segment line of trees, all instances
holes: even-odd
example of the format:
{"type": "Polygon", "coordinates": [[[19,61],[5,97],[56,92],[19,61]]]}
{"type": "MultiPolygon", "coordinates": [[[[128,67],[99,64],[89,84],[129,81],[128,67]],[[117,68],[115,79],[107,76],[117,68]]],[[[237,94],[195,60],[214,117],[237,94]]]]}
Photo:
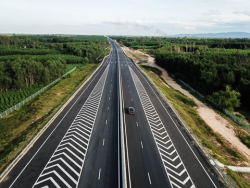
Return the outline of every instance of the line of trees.
{"type": "Polygon", "coordinates": [[[63,75],[66,70],[66,64],[71,64],[94,63],[98,62],[97,57],[103,58],[109,51],[107,48],[109,44],[106,38],[102,36],[75,36],[33,35],[9,35],[11,36],[4,35],[0,36],[0,92],[25,88],[30,88],[34,85],[45,85],[63,75]]]}
{"type": "Polygon", "coordinates": [[[0,91],[7,91],[13,89],[31,88],[34,85],[45,85],[59,77],[65,72],[65,64],[66,64],[64,60],[50,60],[46,61],[43,63],[30,59],[26,59],[18,58],[13,61],[0,62],[0,91]]]}
{"type": "MultiPolygon", "coordinates": [[[[240,95],[241,104],[249,109],[250,102],[250,98],[248,97],[250,92],[250,70],[249,66],[250,58],[250,51],[245,51],[241,53],[237,53],[237,50],[233,52],[232,50],[224,50],[218,53],[213,50],[208,53],[203,53],[197,54],[193,53],[191,54],[172,52],[168,52],[161,49],[155,51],[155,60],[157,64],[175,75],[191,85],[194,88],[205,95],[211,95],[215,92],[223,91],[227,86],[231,86],[233,90],[238,91],[240,95]]],[[[238,107],[239,105],[234,106],[238,107]]]]}
{"type": "Polygon", "coordinates": [[[154,55],[157,64],[184,81],[204,95],[210,96],[219,104],[227,109],[232,110],[240,105],[250,109],[250,99],[248,96],[250,92],[250,38],[205,38],[171,37],[127,37],[115,36],[111,38],[114,38],[120,43],[136,49],[139,48],[146,52],[154,55]],[[227,102],[229,101],[232,105],[231,107],[227,102]]]}
{"type": "Polygon", "coordinates": [[[39,89],[63,75],[67,70],[67,64],[98,63],[100,59],[109,53],[109,44],[106,38],[102,36],[84,36],[46,35],[0,35],[0,112],[3,111],[22,100],[39,89]]]}

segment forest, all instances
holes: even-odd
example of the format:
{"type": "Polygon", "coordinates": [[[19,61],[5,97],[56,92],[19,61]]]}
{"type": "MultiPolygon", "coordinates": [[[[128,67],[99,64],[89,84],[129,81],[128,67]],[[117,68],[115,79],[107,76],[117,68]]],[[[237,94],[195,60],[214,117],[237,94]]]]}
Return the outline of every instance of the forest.
{"type": "Polygon", "coordinates": [[[109,44],[106,38],[102,36],[90,36],[72,35],[68,36],[64,35],[14,35],[0,35],[0,112],[23,100],[30,95],[64,74],[67,70],[67,65],[74,64],[95,63],[99,63],[102,58],[109,53],[109,44]]]}
{"type": "Polygon", "coordinates": [[[156,37],[113,37],[120,43],[135,49],[141,49],[150,54],[154,55],[156,64],[157,64],[165,69],[176,77],[187,83],[196,90],[206,96],[213,99],[216,102],[223,107],[231,111],[235,108],[243,107],[250,110],[250,100],[249,96],[250,90],[250,39],[246,38],[238,39],[240,38],[214,38],[210,39],[206,38],[190,38],[184,37],[180,38],[156,37]]]}

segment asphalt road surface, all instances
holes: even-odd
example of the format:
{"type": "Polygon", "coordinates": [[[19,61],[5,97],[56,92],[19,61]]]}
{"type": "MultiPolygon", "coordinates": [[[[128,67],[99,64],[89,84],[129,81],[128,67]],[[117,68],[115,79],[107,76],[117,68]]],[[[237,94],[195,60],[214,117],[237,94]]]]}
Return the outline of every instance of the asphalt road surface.
{"type": "Polygon", "coordinates": [[[118,187],[119,174],[118,157],[118,107],[117,94],[118,90],[117,85],[117,56],[115,47],[108,58],[106,58],[100,68],[66,107],[53,122],[25,155],[11,170],[0,183],[1,188],[13,187],[13,188],[46,187],[91,187],[95,188],[100,187],[118,187]]]}
{"type": "Polygon", "coordinates": [[[123,97],[124,117],[126,144],[127,171],[128,187],[200,187],[204,188],[221,187],[225,187],[224,183],[220,179],[214,169],[194,142],[186,132],[181,123],[167,104],[159,95],[130,58],[126,57],[118,46],[119,56],[119,61],[121,65],[121,73],[123,97]],[[127,108],[130,106],[134,107],[136,112],[134,116],[127,113],[127,108]]]}
{"type": "Polygon", "coordinates": [[[14,188],[45,187],[91,187],[95,188],[102,187],[122,187],[120,147],[119,113],[118,104],[122,103],[123,113],[124,134],[127,184],[127,188],[143,188],[152,187],[156,188],[195,187],[202,188],[225,187],[214,169],[192,139],[186,132],[181,123],[168,105],[155,90],[149,81],[140,71],[132,60],[125,55],[119,45],[110,40],[112,51],[92,77],[62,111],[28,151],[9,172],[0,183],[1,188],[10,187],[14,188]],[[121,89],[122,97],[119,102],[118,71],[119,67],[121,72],[121,89]],[[131,105],[136,111],[134,115],[128,114],[127,109],[131,105]]]}

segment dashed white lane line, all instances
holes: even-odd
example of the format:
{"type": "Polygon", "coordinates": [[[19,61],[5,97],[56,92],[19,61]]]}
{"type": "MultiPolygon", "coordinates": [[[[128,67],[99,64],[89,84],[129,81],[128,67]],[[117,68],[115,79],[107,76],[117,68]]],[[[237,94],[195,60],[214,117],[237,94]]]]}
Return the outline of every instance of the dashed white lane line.
{"type": "Polygon", "coordinates": [[[105,124],[107,124],[107,119],[106,122],[105,124]]]}
{"type": "Polygon", "coordinates": [[[138,128],[138,122],[136,122],[137,126],[138,128]]]}
{"type": "Polygon", "coordinates": [[[103,141],[103,145],[104,147],[105,140],[104,138],[103,141]]]}
{"type": "Polygon", "coordinates": [[[99,169],[99,173],[98,180],[100,180],[101,173],[101,169],[99,169]]]}
{"type": "Polygon", "coordinates": [[[150,174],[148,172],[149,183],[151,184],[150,174]]]}
{"type": "Polygon", "coordinates": [[[110,101],[110,96],[109,99],[110,101]]]}
{"type": "Polygon", "coordinates": [[[109,110],[109,107],[106,109],[109,110]]]}
{"type": "Polygon", "coordinates": [[[141,141],[141,146],[143,150],[143,145],[141,141]]]}

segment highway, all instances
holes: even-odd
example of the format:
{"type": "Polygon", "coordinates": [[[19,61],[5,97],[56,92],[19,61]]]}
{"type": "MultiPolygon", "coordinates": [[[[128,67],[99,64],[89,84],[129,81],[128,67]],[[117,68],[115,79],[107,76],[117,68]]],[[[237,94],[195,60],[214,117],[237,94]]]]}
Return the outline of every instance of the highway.
{"type": "Polygon", "coordinates": [[[194,143],[192,139],[186,132],[181,123],[176,117],[172,110],[154,89],[145,76],[141,72],[130,58],[126,57],[120,48],[118,47],[121,69],[123,99],[125,132],[126,144],[127,173],[128,187],[189,187],[200,187],[204,188],[219,187],[224,187],[223,182],[219,180],[217,174],[198,147],[194,143]],[[128,106],[133,106],[136,111],[135,115],[129,115],[126,111],[128,106]]]}
{"type": "Polygon", "coordinates": [[[117,57],[115,47],[110,55],[105,59],[100,67],[88,82],[82,88],[40,137],[31,148],[11,170],[0,183],[1,188],[13,187],[11,188],[48,187],[113,187],[117,188],[119,179],[118,148],[119,143],[118,138],[118,102],[117,94],[118,90],[117,85],[117,57]]]}
{"type": "Polygon", "coordinates": [[[213,167],[184,129],[182,124],[168,105],[155,90],[133,61],[126,56],[119,45],[109,39],[112,47],[111,54],[105,58],[100,67],[62,111],[28,151],[9,172],[0,183],[0,188],[59,187],[86,187],[91,188],[108,187],[122,187],[123,174],[125,169],[126,183],[128,188],[144,188],[151,187],[158,188],[196,187],[201,188],[226,187],[213,167]],[[122,131],[124,138],[125,168],[121,165],[123,161],[120,155],[121,140],[120,119],[123,123],[122,131]],[[128,114],[126,109],[130,106],[135,107],[135,115],[128,114]],[[122,104],[122,114],[119,114],[119,104],[122,104]],[[119,98],[119,88],[121,92],[121,98],[119,98]],[[121,84],[118,76],[119,69],[121,84]]]}

